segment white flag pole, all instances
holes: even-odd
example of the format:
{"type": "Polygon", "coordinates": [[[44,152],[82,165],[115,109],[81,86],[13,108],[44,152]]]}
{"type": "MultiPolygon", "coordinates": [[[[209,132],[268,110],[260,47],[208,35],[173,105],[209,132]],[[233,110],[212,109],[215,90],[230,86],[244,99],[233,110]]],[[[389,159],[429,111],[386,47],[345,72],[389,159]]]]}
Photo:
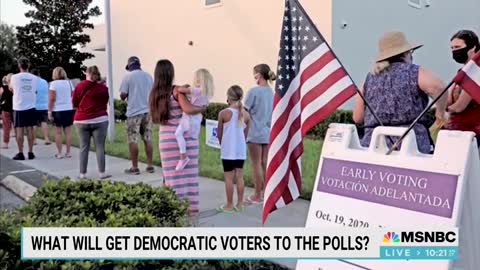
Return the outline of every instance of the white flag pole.
{"type": "Polygon", "coordinates": [[[105,13],[106,35],[106,42],[107,64],[107,83],[109,91],[109,105],[108,112],[109,116],[108,139],[109,141],[113,141],[115,138],[115,119],[114,98],[113,79],[112,60],[112,56],[111,23],[110,0],[105,0],[105,13]]]}

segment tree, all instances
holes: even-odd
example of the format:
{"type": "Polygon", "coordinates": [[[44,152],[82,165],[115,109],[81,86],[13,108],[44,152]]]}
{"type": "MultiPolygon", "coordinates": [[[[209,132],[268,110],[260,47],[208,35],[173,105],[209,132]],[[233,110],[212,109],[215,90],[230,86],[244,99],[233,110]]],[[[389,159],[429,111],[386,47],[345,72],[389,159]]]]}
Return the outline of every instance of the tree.
{"type": "Polygon", "coordinates": [[[16,36],[14,27],[8,25],[0,22],[0,78],[7,74],[16,70],[15,61],[14,57],[17,44],[16,36]]]}
{"type": "Polygon", "coordinates": [[[83,61],[93,57],[92,53],[80,52],[79,48],[84,46],[90,41],[90,37],[83,32],[87,28],[93,29],[94,25],[88,22],[90,17],[99,16],[101,13],[98,6],[91,7],[92,0],[22,0],[25,3],[35,8],[24,15],[32,20],[25,26],[17,27],[18,49],[19,55],[29,58],[33,65],[41,70],[42,74],[49,72],[55,67],[60,66],[64,68],[70,78],[82,78],[85,68],[83,61]]]}

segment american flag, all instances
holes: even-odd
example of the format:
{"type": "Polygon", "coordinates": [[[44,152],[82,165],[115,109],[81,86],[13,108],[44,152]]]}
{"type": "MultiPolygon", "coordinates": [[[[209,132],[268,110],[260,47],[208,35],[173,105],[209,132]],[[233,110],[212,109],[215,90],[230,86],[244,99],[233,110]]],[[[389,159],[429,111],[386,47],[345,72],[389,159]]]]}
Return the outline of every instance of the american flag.
{"type": "Polygon", "coordinates": [[[264,223],[271,212],[286,205],[300,196],[302,180],[301,171],[301,156],[303,152],[303,138],[310,129],[333,113],[336,109],[355,94],[357,90],[353,82],[331,49],[297,0],[286,0],[280,46],[279,59],[277,71],[278,79],[275,90],[274,106],[272,118],[272,125],[268,158],[263,215],[264,223]]]}
{"type": "Polygon", "coordinates": [[[454,79],[454,82],[460,86],[464,90],[478,103],[480,103],[480,52],[479,52],[462,68],[454,79]]]}

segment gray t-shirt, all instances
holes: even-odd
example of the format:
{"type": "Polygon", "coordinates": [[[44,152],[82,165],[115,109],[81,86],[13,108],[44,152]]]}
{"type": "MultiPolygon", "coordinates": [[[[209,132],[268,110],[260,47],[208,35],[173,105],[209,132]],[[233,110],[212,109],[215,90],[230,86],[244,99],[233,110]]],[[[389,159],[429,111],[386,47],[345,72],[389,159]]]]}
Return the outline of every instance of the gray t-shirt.
{"type": "Polygon", "coordinates": [[[127,93],[128,95],[127,101],[128,103],[126,115],[128,117],[133,117],[139,115],[144,114],[149,112],[148,102],[150,93],[152,89],[153,83],[153,79],[151,75],[141,70],[134,70],[125,75],[122,81],[120,88],[120,93],[127,93]]]}
{"type": "Polygon", "coordinates": [[[249,143],[262,144],[268,144],[270,135],[271,122],[273,106],[273,91],[270,87],[258,86],[251,89],[247,94],[245,100],[245,108],[251,116],[251,124],[247,140],[249,143]]]}

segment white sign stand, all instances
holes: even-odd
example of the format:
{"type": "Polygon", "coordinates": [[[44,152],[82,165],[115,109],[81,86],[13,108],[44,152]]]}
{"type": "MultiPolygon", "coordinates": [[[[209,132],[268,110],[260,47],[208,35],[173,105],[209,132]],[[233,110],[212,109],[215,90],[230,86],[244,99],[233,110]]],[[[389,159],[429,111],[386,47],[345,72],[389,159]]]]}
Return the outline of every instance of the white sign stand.
{"type": "Polygon", "coordinates": [[[473,270],[480,269],[480,173],[480,164],[478,148],[472,132],[440,131],[437,141],[436,149],[433,155],[419,154],[414,132],[409,133],[403,142],[400,150],[388,155],[385,135],[399,136],[407,129],[396,127],[378,127],[374,131],[369,149],[361,147],[355,125],[333,124],[329,129],[325,139],[307,220],[306,226],[318,228],[335,226],[352,227],[387,228],[418,228],[442,226],[459,227],[460,256],[457,262],[435,261],[370,261],[366,260],[344,261],[298,261],[297,270],[357,270],[361,269],[384,270],[473,270]]]}
{"type": "Polygon", "coordinates": [[[205,122],[206,130],[206,144],[211,147],[215,148],[220,149],[220,144],[218,139],[217,134],[218,121],[214,120],[206,119],[206,124],[205,122]]]}

